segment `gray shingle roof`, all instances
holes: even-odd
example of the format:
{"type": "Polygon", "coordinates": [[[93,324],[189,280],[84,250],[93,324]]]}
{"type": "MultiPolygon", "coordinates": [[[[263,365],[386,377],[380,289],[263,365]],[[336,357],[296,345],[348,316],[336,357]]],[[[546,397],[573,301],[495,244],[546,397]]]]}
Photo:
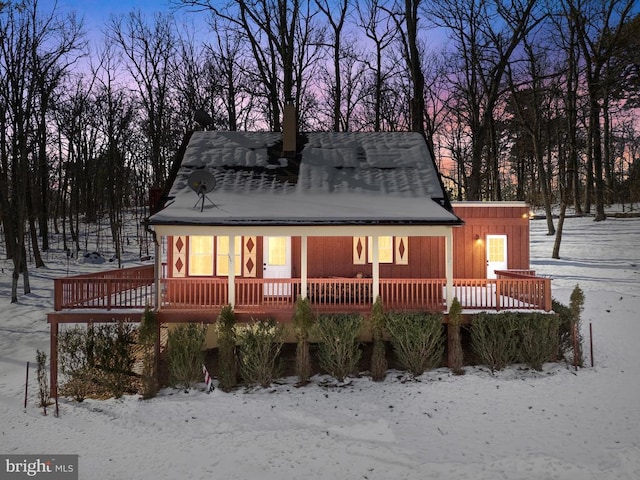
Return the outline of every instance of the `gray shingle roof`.
{"type": "Polygon", "coordinates": [[[222,132],[200,131],[192,135],[163,209],[150,218],[152,224],[240,225],[247,224],[297,224],[428,223],[443,224],[458,223],[458,219],[451,212],[437,172],[426,143],[420,134],[403,132],[371,132],[309,133],[298,136],[298,155],[286,157],[281,154],[281,134],[269,132],[222,132]],[[206,201],[203,212],[197,206],[198,196],[188,185],[189,176],[195,171],[209,172],[216,179],[216,188],[207,195],[215,206],[206,201]]]}

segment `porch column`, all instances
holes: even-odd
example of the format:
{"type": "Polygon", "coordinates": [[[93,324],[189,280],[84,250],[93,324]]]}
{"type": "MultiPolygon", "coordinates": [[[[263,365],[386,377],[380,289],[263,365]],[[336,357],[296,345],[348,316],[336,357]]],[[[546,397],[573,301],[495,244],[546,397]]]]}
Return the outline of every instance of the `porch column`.
{"type": "Polygon", "coordinates": [[[379,282],[380,278],[379,273],[379,246],[378,236],[373,235],[372,240],[372,284],[373,282],[372,289],[373,296],[372,301],[375,302],[378,297],[380,293],[380,287],[379,282]]]}
{"type": "Polygon", "coordinates": [[[229,260],[228,283],[228,303],[233,309],[235,305],[235,236],[229,236],[229,260]]]}
{"type": "Polygon", "coordinates": [[[446,255],[445,264],[446,290],[446,307],[448,312],[451,307],[454,295],[453,282],[453,232],[452,228],[449,228],[445,238],[445,257],[446,255]]]}
{"type": "Polygon", "coordinates": [[[307,241],[307,235],[301,235],[301,270],[300,274],[301,280],[301,286],[300,295],[303,299],[307,298],[308,294],[308,269],[307,260],[308,256],[307,241]]]}
{"type": "Polygon", "coordinates": [[[159,238],[161,239],[154,242],[155,255],[154,278],[155,290],[154,301],[154,305],[155,311],[161,307],[162,297],[162,290],[160,281],[162,277],[162,268],[161,247],[162,237],[159,238]]]}

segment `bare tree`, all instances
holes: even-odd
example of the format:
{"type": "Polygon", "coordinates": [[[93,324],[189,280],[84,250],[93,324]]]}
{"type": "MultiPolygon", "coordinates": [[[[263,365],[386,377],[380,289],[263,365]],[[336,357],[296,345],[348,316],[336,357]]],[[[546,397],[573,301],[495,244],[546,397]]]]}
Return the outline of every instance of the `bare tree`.
{"type": "Polygon", "coordinates": [[[210,11],[217,17],[233,25],[248,43],[257,77],[256,85],[262,88],[267,101],[268,125],[272,131],[281,131],[281,106],[285,100],[295,100],[298,105],[302,95],[301,86],[305,80],[300,74],[307,67],[302,63],[309,60],[307,49],[310,45],[313,18],[315,13],[310,5],[310,0],[271,0],[256,2],[241,0],[233,0],[221,6],[213,0],[182,0],[181,4],[210,11]]]}
{"type": "Polygon", "coordinates": [[[519,124],[520,128],[524,130],[529,138],[535,160],[546,218],[548,235],[555,235],[555,229],[553,221],[551,188],[544,162],[544,156],[550,141],[548,132],[551,92],[548,79],[554,77],[554,72],[549,71],[549,63],[545,49],[532,44],[529,38],[525,38],[523,42],[523,50],[526,57],[526,71],[520,84],[515,78],[512,68],[508,66],[507,71],[511,95],[511,102],[519,124]]]}
{"type": "Polygon", "coordinates": [[[593,161],[594,187],[594,197],[596,209],[594,221],[601,221],[606,219],[604,208],[604,183],[602,117],[602,102],[606,104],[609,100],[606,81],[609,76],[607,70],[612,54],[616,51],[624,30],[624,25],[636,2],[632,0],[610,0],[606,1],[594,0],[565,0],[575,24],[578,43],[582,52],[585,65],[586,84],[589,101],[589,124],[590,156],[593,161]]]}
{"type": "Polygon", "coordinates": [[[172,137],[170,136],[172,118],[170,114],[171,94],[170,81],[176,58],[175,53],[176,38],[171,17],[167,14],[156,13],[150,23],[140,11],[133,11],[124,17],[111,18],[108,25],[108,33],[112,40],[118,45],[127,61],[127,68],[135,81],[145,115],[146,133],[149,143],[148,160],[151,167],[153,186],[163,186],[168,174],[168,170],[172,137]]]}
{"type": "Polygon", "coordinates": [[[515,2],[487,2],[480,0],[445,0],[434,2],[430,10],[431,17],[438,26],[443,27],[450,33],[451,47],[458,52],[452,57],[458,59],[456,75],[452,87],[465,102],[468,115],[466,119],[472,138],[472,148],[471,167],[467,196],[471,200],[479,200],[483,197],[484,158],[491,131],[491,126],[495,108],[501,95],[505,70],[515,50],[521,43],[526,34],[543,19],[543,13],[536,11],[537,0],[527,0],[515,2]]]}
{"type": "Polygon", "coordinates": [[[342,37],[347,13],[350,6],[350,0],[340,0],[337,2],[326,0],[315,0],[319,9],[325,16],[330,26],[330,42],[328,45],[331,49],[332,68],[333,72],[332,79],[327,86],[330,87],[332,94],[329,99],[332,103],[332,127],[333,131],[340,131],[341,123],[343,97],[342,74],[342,59],[344,54],[342,44],[342,37]]]}
{"type": "Polygon", "coordinates": [[[99,66],[96,72],[95,105],[96,116],[94,120],[105,142],[97,156],[99,166],[100,192],[105,198],[112,240],[119,269],[122,264],[124,211],[127,199],[131,196],[128,190],[130,182],[128,182],[129,172],[126,167],[129,141],[133,136],[132,127],[135,109],[132,98],[128,94],[123,85],[118,83],[117,79],[119,66],[114,49],[111,45],[107,44],[100,54],[99,66]]]}
{"type": "MultiPolygon", "coordinates": [[[[422,0],[405,0],[403,4],[399,2],[395,4],[391,13],[396,25],[402,47],[403,55],[410,81],[411,89],[411,94],[409,98],[410,126],[411,131],[418,132],[425,136],[425,118],[426,112],[424,94],[425,84],[419,38],[419,10],[422,0]]],[[[433,146],[433,138],[427,138],[429,145],[433,146]]]]}
{"type": "Polygon", "coordinates": [[[390,7],[385,4],[383,0],[367,0],[357,3],[358,25],[364,30],[365,34],[374,44],[373,60],[364,59],[372,73],[373,79],[372,84],[373,112],[373,130],[377,132],[382,130],[382,106],[385,84],[388,78],[389,71],[385,69],[383,62],[386,50],[394,40],[397,32],[393,26],[393,18],[389,12],[390,7]]]}
{"type": "Polygon", "coordinates": [[[81,28],[73,15],[62,19],[54,9],[49,12],[42,13],[36,0],[18,5],[7,5],[0,13],[0,80],[0,118],[2,133],[0,137],[0,208],[2,212],[8,256],[12,259],[14,268],[12,280],[11,302],[18,302],[17,288],[19,277],[23,275],[23,290],[25,294],[30,292],[26,253],[26,222],[29,220],[33,252],[36,256],[37,266],[45,265],[38,257],[39,253],[35,220],[36,179],[46,174],[46,185],[41,185],[40,194],[48,195],[48,171],[46,163],[46,145],[47,131],[44,120],[49,102],[67,68],[73,63],[74,51],[79,45],[81,28]]]}

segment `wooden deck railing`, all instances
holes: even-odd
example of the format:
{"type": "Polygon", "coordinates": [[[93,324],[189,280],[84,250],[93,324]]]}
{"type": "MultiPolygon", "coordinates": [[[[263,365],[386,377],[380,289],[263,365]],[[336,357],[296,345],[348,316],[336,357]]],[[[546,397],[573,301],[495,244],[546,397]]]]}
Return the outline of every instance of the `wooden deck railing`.
{"type": "Polygon", "coordinates": [[[370,308],[373,302],[372,293],[372,279],[368,278],[358,278],[337,277],[333,278],[313,278],[308,280],[308,295],[311,305],[320,309],[326,309],[330,310],[341,309],[353,309],[370,308]]]}
{"type": "Polygon", "coordinates": [[[510,270],[495,270],[498,279],[521,278],[525,278],[536,277],[536,273],[534,270],[516,269],[510,270]]]}
{"type": "Polygon", "coordinates": [[[446,279],[380,279],[380,296],[386,309],[401,309],[414,310],[418,309],[427,311],[438,312],[446,310],[445,287],[446,283],[446,279]]]}
{"type": "Polygon", "coordinates": [[[166,309],[213,309],[221,307],[228,304],[228,290],[226,278],[199,277],[191,277],[187,278],[166,278],[162,280],[162,293],[161,308],[166,309]]]}
{"type": "Polygon", "coordinates": [[[527,278],[511,279],[454,279],[454,295],[459,301],[464,309],[473,310],[551,310],[551,280],[547,278],[532,277],[527,278]]]}
{"type": "MultiPolygon", "coordinates": [[[[55,279],[55,310],[90,308],[114,309],[143,308],[152,303],[154,290],[153,265],[59,279],[55,279]]],[[[499,272],[498,279],[454,279],[453,293],[466,310],[518,310],[531,309],[551,311],[551,279],[536,277],[534,272],[525,271],[511,272],[499,272]]],[[[229,304],[227,278],[167,278],[161,280],[161,308],[169,310],[190,309],[218,309],[229,304]]],[[[319,310],[368,310],[374,301],[372,278],[308,278],[308,297],[312,305],[319,310]]],[[[446,280],[441,279],[380,279],[380,295],[386,309],[446,311],[446,280]]],[[[301,288],[301,279],[255,279],[239,277],[235,279],[235,308],[274,310],[292,309],[301,288]]]]}
{"type": "Polygon", "coordinates": [[[154,285],[154,265],[149,265],[67,277],[54,280],[54,310],[59,311],[65,309],[107,309],[144,308],[152,297],[154,285]]]}
{"type": "Polygon", "coordinates": [[[292,308],[299,291],[300,291],[300,279],[280,278],[266,278],[262,279],[252,278],[236,278],[235,281],[236,308],[261,309],[281,309],[292,308]]]}

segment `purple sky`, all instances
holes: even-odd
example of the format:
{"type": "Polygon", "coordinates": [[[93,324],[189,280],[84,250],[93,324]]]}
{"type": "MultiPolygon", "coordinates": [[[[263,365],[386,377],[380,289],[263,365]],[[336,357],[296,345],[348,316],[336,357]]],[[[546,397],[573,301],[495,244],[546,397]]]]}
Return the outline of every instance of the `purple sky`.
{"type": "Polygon", "coordinates": [[[172,8],[170,0],[136,0],[132,1],[120,0],[58,0],[58,7],[62,12],[75,11],[80,18],[84,18],[84,24],[87,31],[93,36],[98,30],[102,28],[111,14],[117,15],[126,13],[134,9],[139,9],[144,12],[152,13],[158,11],[162,11],[167,12],[172,8]]]}

